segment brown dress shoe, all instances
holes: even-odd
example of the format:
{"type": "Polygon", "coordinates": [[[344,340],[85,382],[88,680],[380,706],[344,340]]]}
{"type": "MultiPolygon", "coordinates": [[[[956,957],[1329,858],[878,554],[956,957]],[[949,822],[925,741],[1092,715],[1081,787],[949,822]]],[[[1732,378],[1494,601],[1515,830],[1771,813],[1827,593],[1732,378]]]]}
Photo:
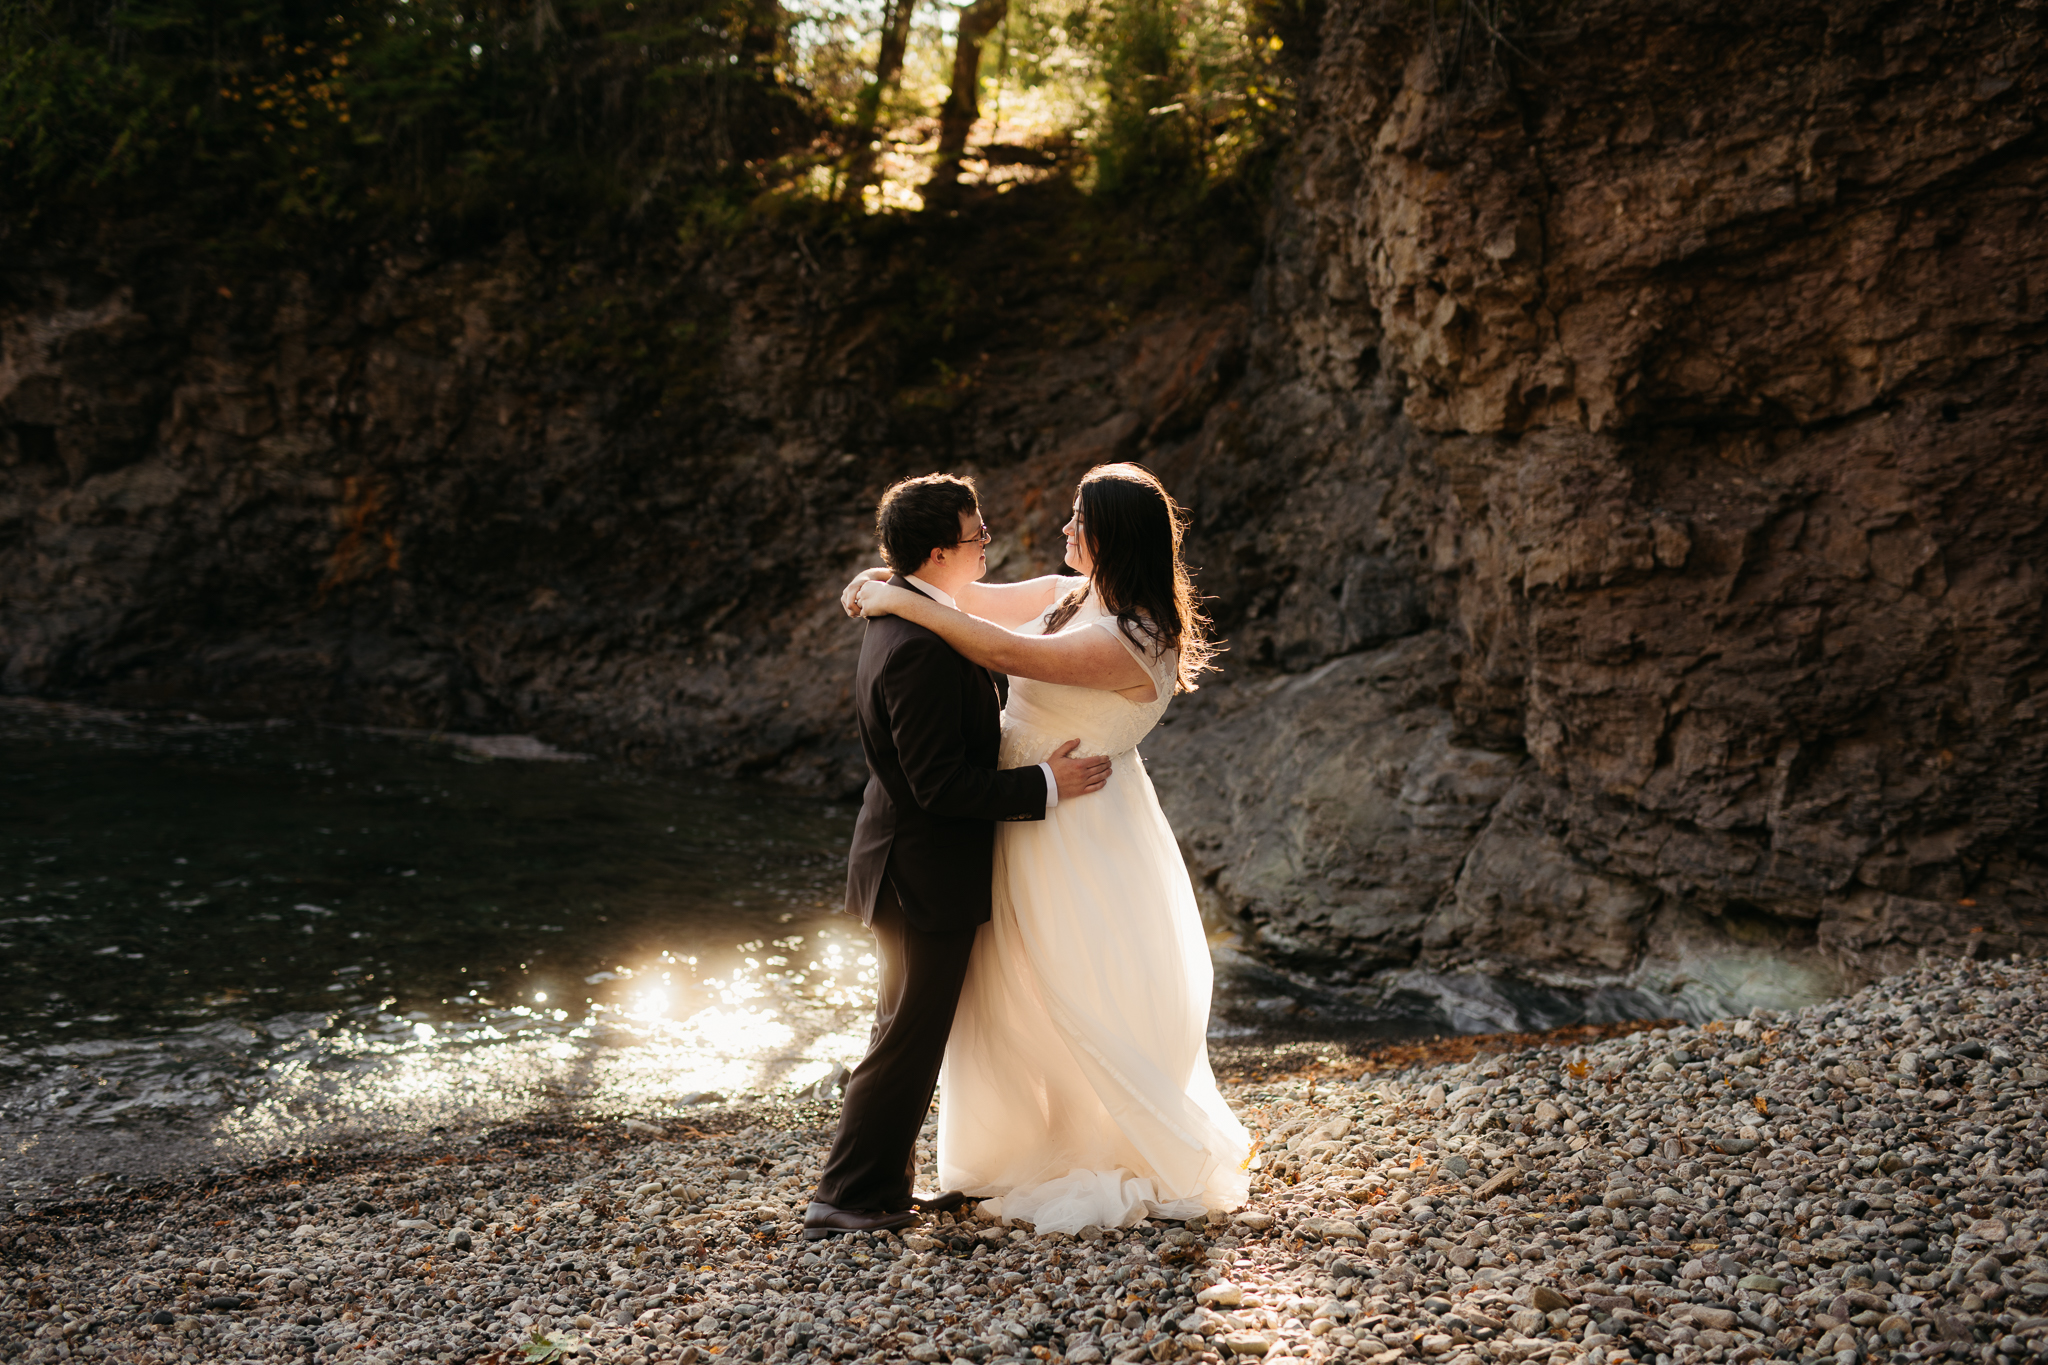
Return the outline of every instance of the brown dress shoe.
{"type": "Polygon", "coordinates": [[[975,1200],[961,1191],[946,1191],[929,1195],[912,1195],[911,1202],[914,1208],[923,1213],[943,1213],[955,1211],[975,1200]]]}
{"type": "Polygon", "coordinates": [[[914,1211],[876,1212],[840,1209],[814,1200],[809,1204],[804,1221],[804,1240],[813,1241],[839,1234],[884,1231],[898,1229],[912,1225],[918,1217],[914,1211]]]}

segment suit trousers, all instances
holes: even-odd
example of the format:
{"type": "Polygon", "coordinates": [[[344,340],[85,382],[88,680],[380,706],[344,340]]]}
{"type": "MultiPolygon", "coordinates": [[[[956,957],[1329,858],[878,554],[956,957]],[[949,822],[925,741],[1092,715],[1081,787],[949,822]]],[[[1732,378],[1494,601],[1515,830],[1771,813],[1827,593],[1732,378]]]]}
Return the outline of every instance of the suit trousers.
{"type": "Polygon", "coordinates": [[[865,1212],[898,1211],[910,1208],[915,1176],[915,1143],[930,1108],[977,929],[929,933],[909,925],[885,875],[870,926],[876,939],[879,973],[878,1006],[869,1047],[847,1083],[839,1126],[814,1199],[834,1207],[865,1212]]]}

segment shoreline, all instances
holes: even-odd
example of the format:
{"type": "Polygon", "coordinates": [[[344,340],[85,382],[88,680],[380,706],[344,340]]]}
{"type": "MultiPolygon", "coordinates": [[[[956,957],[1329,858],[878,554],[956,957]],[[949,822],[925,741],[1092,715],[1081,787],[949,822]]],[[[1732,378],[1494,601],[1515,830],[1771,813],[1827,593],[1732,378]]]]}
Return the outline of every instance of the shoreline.
{"type": "Polygon", "coordinates": [[[940,1361],[1265,1360],[1582,1365],[1954,1358],[1996,1365],[2048,1359],[2048,1168],[2048,972],[2040,962],[1936,963],[1798,1013],[1561,1040],[1443,1041],[1466,1058],[1416,1053],[1357,1075],[1342,1062],[1226,1082],[1225,1093],[1262,1142],[1251,1202],[1238,1215],[1065,1238],[958,1218],[929,1219],[906,1235],[801,1242],[800,1216],[838,1110],[828,1101],[760,1103],[663,1124],[548,1119],[285,1158],[233,1173],[124,1186],[101,1180],[37,1204],[16,1190],[0,1220],[0,1357],[9,1360],[457,1362],[784,1360],[940,1361]]]}

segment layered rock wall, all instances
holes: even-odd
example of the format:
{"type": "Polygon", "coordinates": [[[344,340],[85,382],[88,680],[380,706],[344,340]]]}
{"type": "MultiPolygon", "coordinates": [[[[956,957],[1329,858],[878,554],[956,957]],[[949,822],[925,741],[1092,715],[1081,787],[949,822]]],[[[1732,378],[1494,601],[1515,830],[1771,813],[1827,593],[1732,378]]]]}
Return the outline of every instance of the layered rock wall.
{"type": "Polygon", "coordinates": [[[2044,778],[2042,548],[2047,255],[2040,26],[1993,7],[1693,5],[1672,12],[1593,5],[1559,13],[1562,29],[1454,66],[1398,6],[1332,9],[1294,203],[1317,234],[1322,291],[1403,379],[1403,411],[1440,478],[1430,564],[1455,583],[1461,674],[1451,706],[1463,739],[1525,747],[1531,767],[1499,807],[1422,934],[1426,952],[1610,968],[1626,964],[1660,902],[1701,907],[1785,945],[1810,937],[1864,965],[1927,946],[2011,947],[2040,932],[2044,778]]]}
{"type": "Polygon", "coordinates": [[[589,254],[510,241],[478,253],[386,250],[353,269],[240,275],[189,262],[53,251],[10,270],[0,343],[0,683],[10,690],[540,733],[563,743],[844,787],[859,775],[844,704],[857,630],[838,618],[831,590],[870,556],[868,509],[889,478],[943,466],[982,476],[998,577],[1049,569],[1072,479],[1105,458],[1152,462],[1195,514],[1190,549],[1230,645],[1225,676],[1178,703],[1146,752],[1210,911],[1278,961],[1370,973],[1473,968],[1585,987],[1653,988],[1695,1013],[1820,991],[1930,949],[2006,952],[2048,938],[2042,449],[2048,448],[2048,252],[2040,16],[2027,6],[1689,4],[1652,10],[1613,1],[1569,6],[1507,35],[1436,28],[1412,5],[1332,4],[1253,275],[1194,271],[1123,310],[1055,251],[1008,269],[969,259],[974,232],[1027,232],[1028,194],[942,224],[878,224],[864,234],[765,233],[730,247],[589,254]],[[932,259],[952,251],[979,314],[932,291],[932,259]]]}

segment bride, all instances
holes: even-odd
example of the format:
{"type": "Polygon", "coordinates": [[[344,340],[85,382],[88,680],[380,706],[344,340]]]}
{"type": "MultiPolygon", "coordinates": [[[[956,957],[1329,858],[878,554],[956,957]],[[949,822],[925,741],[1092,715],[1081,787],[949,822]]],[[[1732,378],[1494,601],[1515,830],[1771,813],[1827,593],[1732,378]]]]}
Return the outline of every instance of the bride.
{"type": "Polygon", "coordinates": [[[984,1214],[1056,1231],[1127,1226],[1147,1216],[1184,1219],[1241,1206],[1247,1194],[1248,1133],[1219,1096],[1205,1049],[1213,971],[1187,872],[1135,745],[1156,725],[1175,691],[1190,690],[1212,652],[1180,552],[1183,515],[1154,475],[1134,463],[1095,467],[1081,480],[1066,533],[1066,562],[1082,576],[969,586],[958,611],[865,574],[848,588],[865,616],[897,614],[935,632],[962,655],[1013,679],[1002,721],[1001,767],[1037,765],[1068,736],[1082,736],[1081,753],[1113,755],[1114,772],[1101,792],[1051,808],[1043,821],[998,823],[992,917],[975,941],[941,1076],[938,1157],[940,1186],[985,1199],[984,1214]]]}

